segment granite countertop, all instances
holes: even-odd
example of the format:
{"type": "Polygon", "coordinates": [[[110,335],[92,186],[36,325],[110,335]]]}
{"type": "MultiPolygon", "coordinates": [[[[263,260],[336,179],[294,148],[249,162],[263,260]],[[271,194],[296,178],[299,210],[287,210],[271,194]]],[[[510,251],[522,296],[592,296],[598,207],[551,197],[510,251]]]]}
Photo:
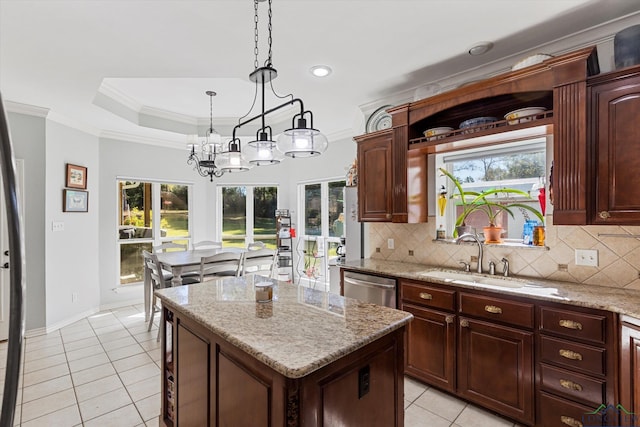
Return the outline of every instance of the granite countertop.
{"type": "Polygon", "coordinates": [[[155,292],[165,306],[185,315],[288,378],[301,378],[408,324],[413,317],[410,313],[359,301],[333,294],[253,275],[220,279],[199,284],[162,289],[155,292]],[[254,283],[268,281],[274,283],[273,302],[259,303],[255,301],[254,283]]]}
{"type": "Polygon", "coordinates": [[[498,281],[506,279],[499,275],[491,276],[487,274],[480,275],[473,273],[465,273],[460,270],[441,269],[436,266],[371,259],[348,261],[341,265],[341,268],[365,272],[444,284],[461,288],[486,290],[508,295],[529,297],[536,299],[571,305],[600,309],[631,316],[640,319],[640,291],[636,290],[579,284],[526,277],[512,277],[516,287],[510,287],[500,286],[498,281]],[[450,272],[454,275],[467,275],[472,280],[455,283],[446,277],[432,277],[434,271],[450,272]],[[480,281],[484,278],[488,278],[494,285],[487,285],[473,282],[474,278],[480,281]]]}

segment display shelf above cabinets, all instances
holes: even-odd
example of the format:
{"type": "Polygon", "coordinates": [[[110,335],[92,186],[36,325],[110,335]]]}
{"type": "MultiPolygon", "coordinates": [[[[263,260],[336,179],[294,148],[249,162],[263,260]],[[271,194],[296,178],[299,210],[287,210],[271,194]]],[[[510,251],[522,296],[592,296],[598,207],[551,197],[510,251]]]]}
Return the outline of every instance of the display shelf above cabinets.
{"type": "Polygon", "coordinates": [[[293,262],[293,239],[292,226],[290,214],[288,209],[280,209],[276,211],[276,237],[278,256],[277,254],[278,277],[279,280],[288,281],[293,281],[294,277],[293,262]]]}
{"type": "Polygon", "coordinates": [[[410,149],[428,147],[454,141],[499,133],[553,123],[553,91],[536,91],[496,96],[473,101],[443,110],[410,125],[409,134],[410,149]]]}

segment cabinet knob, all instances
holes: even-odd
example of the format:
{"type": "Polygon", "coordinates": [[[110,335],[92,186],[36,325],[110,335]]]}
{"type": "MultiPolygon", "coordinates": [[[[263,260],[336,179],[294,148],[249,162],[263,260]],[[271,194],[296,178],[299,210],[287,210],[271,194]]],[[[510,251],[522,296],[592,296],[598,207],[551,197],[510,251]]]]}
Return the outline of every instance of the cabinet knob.
{"type": "Polygon", "coordinates": [[[448,324],[452,324],[454,320],[454,316],[452,315],[447,315],[445,318],[445,322],[448,324]]]}
{"type": "Polygon", "coordinates": [[[502,309],[499,307],[491,305],[486,305],[484,308],[485,311],[490,313],[497,314],[502,314],[502,309]]]}
{"type": "Polygon", "coordinates": [[[562,387],[571,390],[578,391],[582,391],[583,389],[582,385],[569,380],[564,379],[560,379],[559,382],[561,386],[562,387]]]}
{"type": "Polygon", "coordinates": [[[567,320],[561,319],[559,321],[559,326],[570,329],[577,330],[582,330],[582,324],[579,322],[571,320],[567,320]]]}
{"type": "Polygon", "coordinates": [[[598,214],[600,218],[605,220],[610,218],[611,216],[609,212],[607,211],[602,211],[598,214]]]}
{"type": "Polygon", "coordinates": [[[582,361],[583,359],[582,355],[579,353],[569,350],[564,349],[560,349],[558,354],[562,357],[572,360],[578,360],[582,361]]]}
{"type": "Polygon", "coordinates": [[[583,424],[579,421],[574,418],[567,416],[561,416],[560,419],[561,423],[571,427],[583,427],[583,424]]]}
{"type": "Polygon", "coordinates": [[[428,293],[424,292],[421,292],[419,295],[420,298],[426,300],[432,300],[432,295],[428,293]]]}
{"type": "Polygon", "coordinates": [[[464,319],[461,319],[460,324],[461,327],[469,327],[469,323],[468,320],[464,319]]]}
{"type": "Polygon", "coordinates": [[[392,217],[393,216],[389,213],[386,214],[386,219],[391,219],[392,217]]]}

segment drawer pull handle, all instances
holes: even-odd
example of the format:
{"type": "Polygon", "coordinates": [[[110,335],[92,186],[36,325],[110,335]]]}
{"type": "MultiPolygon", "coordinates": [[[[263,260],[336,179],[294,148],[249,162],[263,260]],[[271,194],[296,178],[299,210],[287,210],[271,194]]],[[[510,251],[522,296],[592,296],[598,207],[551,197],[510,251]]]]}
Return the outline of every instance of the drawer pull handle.
{"type": "Polygon", "coordinates": [[[454,316],[452,315],[447,315],[445,318],[445,322],[448,324],[452,324],[454,320],[454,316]]]}
{"type": "Polygon", "coordinates": [[[562,387],[570,390],[579,391],[583,391],[583,386],[570,380],[560,379],[559,382],[562,387]]]}
{"type": "Polygon", "coordinates": [[[486,305],[484,308],[485,311],[490,313],[497,314],[502,314],[502,309],[499,307],[491,305],[486,305]]]}
{"type": "Polygon", "coordinates": [[[562,423],[571,427],[583,427],[583,424],[579,421],[574,418],[566,416],[561,416],[560,419],[562,423]]]}
{"type": "Polygon", "coordinates": [[[422,291],[419,295],[420,298],[426,300],[431,300],[433,299],[432,294],[427,293],[423,292],[422,291]]]}
{"type": "Polygon", "coordinates": [[[578,360],[582,361],[583,359],[582,355],[579,353],[569,350],[564,349],[560,349],[559,351],[559,355],[565,358],[572,360],[578,360]]]}
{"type": "Polygon", "coordinates": [[[566,320],[562,319],[560,320],[559,321],[559,325],[562,327],[575,330],[582,330],[582,323],[571,320],[566,320]]]}
{"type": "Polygon", "coordinates": [[[598,214],[600,218],[605,220],[610,218],[611,216],[611,214],[607,211],[602,211],[598,214]]]}
{"type": "Polygon", "coordinates": [[[460,326],[463,327],[468,327],[469,325],[469,324],[468,320],[464,319],[463,318],[460,322],[460,326]]]}

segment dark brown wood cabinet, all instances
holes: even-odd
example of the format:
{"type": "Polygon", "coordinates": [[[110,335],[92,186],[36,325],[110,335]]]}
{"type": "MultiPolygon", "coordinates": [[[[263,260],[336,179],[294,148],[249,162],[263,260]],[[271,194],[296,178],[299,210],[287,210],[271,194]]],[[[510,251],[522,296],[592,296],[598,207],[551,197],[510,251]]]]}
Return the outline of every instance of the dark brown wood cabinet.
{"type": "Polygon", "coordinates": [[[403,399],[404,338],[405,327],[396,330],[300,378],[287,378],[182,313],[164,308],[166,320],[162,342],[163,355],[161,369],[165,374],[162,381],[160,426],[328,426],[333,425],[402,426],[404,422],[403,399]]]}
{"type": "Polygon", "coordinates": [[[621,321],[621,340],[620,363],[620,404],[624,407],[625,411],[620,411],[620,426],[630,426],[628,427],[640,425],[640,320],[626,316],[622,316],[621,321]]]}
{"type": "Polygon", "coordinates": [[[594,187],[591,217],[593,224],[640,224],[640,188],[638,184],[637,173],[640,168],[640,128],[637,124],[640,120],[640,67],[636,66],[592,78],[589,82],[591,108],[591,139],[594,176],[591,180],[594,187]]]}
{"type": "Polygon", "coordinates": [[[426,156],[433,153],[439,153],[482,145],[501,144],[509,140],[509,132],[530,127],[546,127],[544,134],[553,134],[554,162],[553,186],[554,225],[583,225],[589,223],[591,189],[589,176],[591,165],[588,137],[588,78],[599,73],[596,47],[587,47],[531,66],[499,75],[421,100],[389,108],[392,119],[392,129],[355,137],[358,144],[358,164],[359,180],[364,184],[359,189],[361,221],[425,222],[427,218],[427,181],[436,175],[434,171],[427,171],[426,156]],[[481,142],[469,142],[468,130],[458,130],[460,123],[470,118],[482,116],[502,117],[510,111],[534,105],[545,107],[548,111],[535,120],[514,125],[503,119],[487,129],[476,128],[473,137],[484,137],[481,142]],[[436,127],[450,127],[454,129],[448,136],[427,138],[422,135],[425,130],[436,127]],[[375,147],[379,152],[369,151],[375,147]]]}
{"type": "Polygon", "coordinates": [[[456,360],[456,354],[455,291],[443,289],[418,282],[404,280],[400,280],[401,300],[400,309],[409,312],[414,315],[414,320],[407,326],[407,333],[405,357],[405,373],[409,375],[448,391],[455,392],[456,386],[455,378],[456,360]]]}
{"type": "Polygon", "coordinates": [[[533,353],[534,333],[528,329],[533,329],[533,304],[523,303],[506,299],[461,292],[459,296],[459,327],[457,376],[458,380],[458,395],[528,425],[534,424],[534,370],[533,353]]]}
{"type": "Polygon", "coordinates": [[[615,378],[616,367],[615,348],[615,331],[616,317],[611,313],[598,310],[544,304],[539,306],[539,334],[536,341],[537,353],[536,358],[538,405],[538,426],[582,425],[618,425],[616,405],[615,378]],[[604,409],[607,416],[603,417],[601,404],[610,409],[604,409]]]}
{"type": "Polygon", "coordinates": [[[355,138],[358,144],[357,150],[358,164],[358,213],[360,221],[379,222],[391,222],[393,217],[393,202],[394,180],[393,171],[395,167],[402,167],[402,165],[395,165],[393,153],[393,131],[389,129],[355,138]]]}

